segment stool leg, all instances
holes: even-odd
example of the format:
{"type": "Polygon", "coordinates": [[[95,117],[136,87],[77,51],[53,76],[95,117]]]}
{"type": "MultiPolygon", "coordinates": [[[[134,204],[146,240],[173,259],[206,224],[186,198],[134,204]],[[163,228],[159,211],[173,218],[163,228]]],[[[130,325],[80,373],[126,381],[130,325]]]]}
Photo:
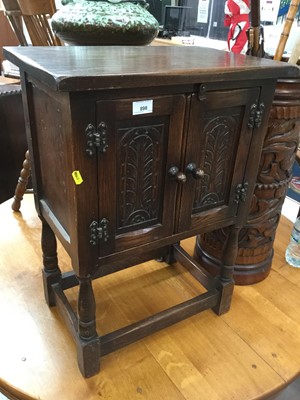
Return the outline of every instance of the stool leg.
{"type": "Polygon", "coordinates": [[[12,210],[17,212],[20,208],[22,199],[27,187],[28,182],[31,172],[31,167],[29,151],[27,150],[25,154],[25,159],[23,163],[23,169],[21,170],[17,185],[15,191],[14,200],[12,204],[12,210]]]}
{"type": "Polygon", "coordinates": [[[41,244],[43,255],[43,275],[44,293],[46,301],[49,306],[55,306],[55,301],[54,294],[52,288],[52,284],[61,282],[61,273],[60,269],[58,265],[57,250],[57,243],[56,238],[52,230],[46,221],[42,221],[42,231],[41,244]]]}
{"type": "Polygon", "coordinates": [[[235,226],[231,226],[229,235],[225,246],[223,260],[223,265],[220,272],[219,282],[220,298],[218,304],[212,309],[216,314],[220,315],[228,311],[230,307],[234,286],[233,273],[238,251],[238,239],[240,227],[235,226]]]}
{"type": "Polygon", "coordinates": [[[97,336],[95,315],[96,309],[95,299],[93,291],[91,278],[81,278],[77,277],[80,285],[78,299],[78,337],[76,341],[77,343],[77,353],[78,365],[83,376],[87,378],[96,374],[100,369],[100,339],[98,335],[97,336]]]}

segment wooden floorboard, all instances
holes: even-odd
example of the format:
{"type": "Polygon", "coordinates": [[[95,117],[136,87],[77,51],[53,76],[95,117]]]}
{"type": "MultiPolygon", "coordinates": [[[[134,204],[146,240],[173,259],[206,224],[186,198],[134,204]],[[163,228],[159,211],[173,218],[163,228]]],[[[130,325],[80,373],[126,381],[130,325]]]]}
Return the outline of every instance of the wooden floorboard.
{"type": "MultiPolygon", "coordinates": [[[[275,400],[294,400],[293,397],[279,397],[299,387],[298,380],[285,389],[300,373],[300,271],[285,264],[284,253],[293,224],[283,217],[278,228],[275,244],[275,254],[271,275],[256,285],[235,287],[230,312],[218,317],[212,310],[206,310],[183,321],[103,357],[100,373],[89,379],[82,378],[77,366],[75,345],[55,307],[48,309],[43,296],[41,269],[40,224],[35,212],[32,195],[26,195],[19,214],[10,212],[10,201],[0,205],[0,313],[1,319],[0,342],[0,391],[19,399],[61,400],[95,399],[130,400],[134,399],[177,400],[247,400],[271,398],[275,400]]],[[[205,290],[183,267],[150,261],[96,280],[93,284],[97,302],[97,330],[101,336],[145,318],[196,296],[205,290]]],[[[58,249],[61,269],[65,271],[69,270],[70,260],[60,245],[58,249]]],[[[65,291],[72,307],[76,311],[77,286],[65,291]]],[[[190,254],[193,250],[194,240],[183,241],[183,246],[190,254]]]]}

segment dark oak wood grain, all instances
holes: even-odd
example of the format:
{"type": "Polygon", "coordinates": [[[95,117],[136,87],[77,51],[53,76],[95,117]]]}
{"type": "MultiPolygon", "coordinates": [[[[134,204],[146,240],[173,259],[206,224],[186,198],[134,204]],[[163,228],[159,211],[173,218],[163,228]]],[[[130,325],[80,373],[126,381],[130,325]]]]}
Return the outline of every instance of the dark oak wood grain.
{"type": "Polygon", "coordinates": [[[4,48],[4,53],[12,62],[16,62],[20,67],[50,86],[53,90],[74,91],[93,89],[135,87],[144,87],[164,85],[173,85],[176,77],[176,82],[181,84],[198,82],[202,80],[216,82],[231,79],[240,79],[269,79],[281,77],[291,77],[299,75],[298,67],[274,61],[241,55],[237,55],[227,52],[198,47],[138,46],[105,46],[99,47],[63,46],[62,50],[58,47],[42,47],[37,50],[33,48],[4,48]],[[58,63],[56,59],[62,59],[64,63],[58,63]]]}

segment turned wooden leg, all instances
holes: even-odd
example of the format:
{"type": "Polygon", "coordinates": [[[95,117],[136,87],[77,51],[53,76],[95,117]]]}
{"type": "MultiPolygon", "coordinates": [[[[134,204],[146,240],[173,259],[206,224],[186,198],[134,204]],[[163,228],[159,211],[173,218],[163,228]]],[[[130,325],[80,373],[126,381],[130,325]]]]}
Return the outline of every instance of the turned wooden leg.
{"type": "Polygon", "coordinates": [[[83,376],[87,378],[96,374],[100,369],[100,339],[98,336],[96,329],[96,324],[95,315],[96,307],[91,278],[86,278],[84,279],[77,277],[80,285],[78,299],[78,332],[79,336],[77,342],[77,355],[79,368],[83,376]]]}
{"type": "Polygon", "coordinates": [[[172,246],[168,246],[167,250],[165,250],[165,255],[164,253],[161,257],[154,259],[158,262],[165,262],[170,265],[176,262],[176,258],[174,256],[174,249],[173,244],[172,246]]]}
{"type": "Polygon", "coordinates": [[[240,229],[240,227],[233,226],[230,228],[230,232],[228,236],[224,251],[223,262],[220,273],[219,282],[220,297],[219,302],[212,310],[219,315],[220,315],[228,311],[230,307],[234,286],[233,273],[238,251],[238,236],[240,229]]]}
{"type": "Polygon", "coordinates": [[[15,191],[14,199],[12,205],[12,210],[15,211],[19,211],[21,204],[22,199],[27,187],[28,182],[31,172],[31,165],[29,151],[27,150],[25,154],[25,159],[23,163],[23,169],[21,170],[17,185],[15,191]]]}
{"type": "Polygon", "coordinates": [[[43,255],[43,275],[44,293],[46,301],[49,306],[55,306],[55,301],[54,294],[51,286],[55,283],[59,283],[61,280],[61,272],[58,265],[57,250],[57,243],[56,238],[52,230],[48,224],[44,221],[42,221],[42,231],[41,244],[43,255]]]}

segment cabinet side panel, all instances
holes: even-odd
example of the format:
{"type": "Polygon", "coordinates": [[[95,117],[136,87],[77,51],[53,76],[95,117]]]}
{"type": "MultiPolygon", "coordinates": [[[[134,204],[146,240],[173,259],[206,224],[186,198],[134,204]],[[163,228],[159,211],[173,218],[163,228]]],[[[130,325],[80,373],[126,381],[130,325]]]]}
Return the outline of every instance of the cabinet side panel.
{"type": "Polygon", "coordinates": [[[65,125],[63,113],[63,105],[58,99],[54,98],[45,92],[34,86],[33,85],[34,117],[34,126],[38,150],[38,154],[34,155],[39,159],[40,176],[39,183],[39,194],[40,198],[54,214],[66,232],[69,232],[69,221],[70,216],[66,205],[68,198],[68,186],[67,171],[68,159],[66,138],[64,130],[65,125]]]}

